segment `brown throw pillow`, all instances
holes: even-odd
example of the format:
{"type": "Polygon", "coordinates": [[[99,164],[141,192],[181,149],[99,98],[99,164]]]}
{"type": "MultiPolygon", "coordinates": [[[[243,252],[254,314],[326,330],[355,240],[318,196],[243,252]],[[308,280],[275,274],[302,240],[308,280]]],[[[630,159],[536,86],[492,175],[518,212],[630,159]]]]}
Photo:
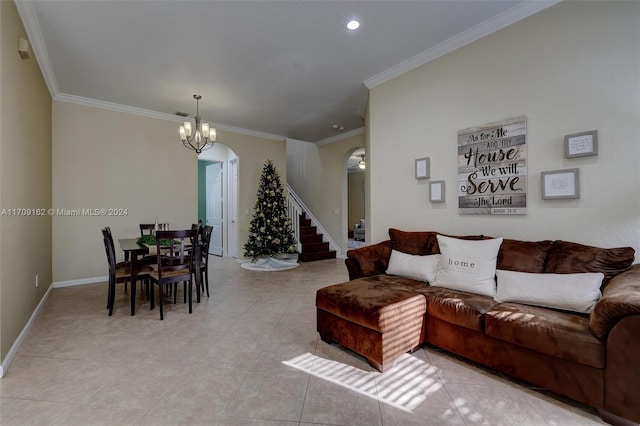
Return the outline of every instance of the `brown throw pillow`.
{"type": "Polygon", "coordinates": [[[357,262],[360,268],[364,277],[380,274],[384,274],[388,266],[389,259],[391,254],[391,245],[389,241],[384,241],[377,244],[362,247],[358,249],[347,251],[347,257],[357,262]]]}
{"type": "Polygon", "coordinates": [[[608,249],[583,245],[575,243],[558,240],[553,243],[548,255],[545,272],[552,273],[570,273],[593,272],[601,272],[605,274],[605,282],[628,269],[632,264],[634,260],[635,250],[630,247],[612,248],[608,249]]]}
{"type": "MultiPolygon", "coordinates": [[[[438,234],[446,237],[455,238],[465,240],[482,240],[493,239],[493,237],[481,235],[472,235],[460,236],[444,234],[438,234]]],[[[442,253],[441,252],[441,251],[436,237],[434,237],[434,246],[430,249],[436,254],[442,253]]]]}
{"type": "Polygon", "coordinates": [[[393,228],[389,228],[389,234],[393,250],[413,255],[426,255],[437,254],[440,252],[437,248],[436,232],[419,232],[403,231],[393,228]]]}
{"type": "Polygon", "coordinates": [[[497,269],[502,270],[506,270],[518,272],[539,273],[545,272],[545,266],[548,253],[552,246],[553,242],[549,240],[541,241],[524,241],[508,239],[504,239],[499,252],[497,262],[497,269]]]}

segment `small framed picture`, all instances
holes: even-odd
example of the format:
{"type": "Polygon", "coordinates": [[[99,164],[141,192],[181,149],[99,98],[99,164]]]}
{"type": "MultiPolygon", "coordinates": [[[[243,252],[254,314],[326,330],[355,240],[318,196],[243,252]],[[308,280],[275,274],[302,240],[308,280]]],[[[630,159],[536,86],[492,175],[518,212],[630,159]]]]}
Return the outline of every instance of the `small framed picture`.
{"type": "Polygon", "coordinates": [[[415,179],[425,179],[429,178],[430,174],[430,159],[427,157],[423,158],[417,159],[415,161],[415,179]]]}
{"type": "Polygon", "coordinates": [[[598,153],[597,130],[567,135],[564,137],[565,142],[564,146],[565,152],[565,158],[570,158],[588,156],[597,155],[598,153]]]}
{"type": "Polygon", "coordinates": [[[580,198],[579,185],[579,168],[570,169],[551,171],[545,171],[541,173],[542,199],[576,199],[580,198]]]}
{"type": "Polygon", "coordinates": [[[438,181],[430,181],[430,190],[429,192],[430,200],[432,203],[439,203],[445,201],[445,180],[440,180],[438,181]]]}

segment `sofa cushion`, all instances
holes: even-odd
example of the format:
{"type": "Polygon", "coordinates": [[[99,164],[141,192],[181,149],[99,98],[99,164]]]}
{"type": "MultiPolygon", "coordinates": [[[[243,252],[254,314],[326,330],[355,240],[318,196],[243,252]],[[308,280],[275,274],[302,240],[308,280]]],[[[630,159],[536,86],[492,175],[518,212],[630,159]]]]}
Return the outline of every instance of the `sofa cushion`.
{"type": "Polygon", "coordinates": [[[545,270],[546,259],[553,242],[549,240],[541,241],[524,241],[509,239],[504,239],[498,254],[497,265],[497,269],[533,273],[543,273],[545,270]]]}
{"type": "Polygon", "coordinates": [[[600,296],[600,287],[604,278],[604,273],[554,274],[550,273],[538,274],[498,270],[496,271],[497,279],[497,291],[495,299],[499,302],[512,302],[564,310],[582,313],[590,313],[600,296]]]}
{"type": "Polygon", "coordinates": [[[316,307],[357,324],[383,333],[401,326],[411,319],[425,314],[426,308],[425,297],[402,284],[403,278],[393,277],[398,283],[385,279],[385,275],[371,276],[319,289],[316,294],[316,307]]]}
{"type": "Polygon", "coordinates": [[[472,241],[438,235],[437,238],[441,253],[440,261],[435,281],[431,285],[493,297],[495,296],[495,274],[498,251],[502,242],[502,238],[472,241]]]}
{"type": "MultiPolygon", "coordinates": [[[[393,228],[389,228],[389,234],[391,243],[393,249],[404,253],[416,255],[424,255],[439,254],[440,250],[437,239],[438,232],[420,231],[403,231],[393,228]]],[[[483,235],[475,235],[457,236],[441,234],[448,237],[466,240],[481,240],[490,238],[483,235]]]]}
{"type": "Polygon", "coordinates": [[[487,335],[521,346],[534,351],[570,361],[598,368],[603,368],[605,359],[605,345],[590,332],[588,326],[588,317],[583,315],[557,311],[551,309],[510,303],[506,303],[497,305],[485,314],[485,327],[487,335]]]}
{"type": "Polygon", "coordinates": [[[392,248],[394,250],[413,255],[430,255],[439,253],[437,246],[436,236],[437,232],[420,232],[402,231],[390,227],[389,232],[392,248]]]}
{"type": "MultiPolygon", "coordinates": [[[[468,240],[473,241],[482,240],[493,239],[493,237],[482,235],[464,235],[460,236],[444,234],[438,234],[446,237],[458,239],[463,240],[468,240]]],[[[435,240],[435,246],[431,249],[436,253],[441,253],[437,238],[435,240]]]]}
{"type": "Polygon", "coordinates": [[[427,322],[429,317],[437,318],[446,322],[484,333],[484,314],[498,304],[493,298],[480,295],[437,287],[428,286],[414,290],[421,293],[426,297],[427,303],[427,322]]]}
{"type": "Polygon", "coordinates": [[[403,277],[411,278],[425,282],[430,282],[434,280],[438,266],[440,254],[430,255],[411,255],[396,250],[392,250],[388,266],[386,273],[403,277]]]}
{"type": "Polygon", "coordinates": [[[640,315],[640,264],[631,266],[630,270],[612,279],[603,289],[602,296],[595,306],[590,315],[589,322],[590,329],[595,336],[604,340],[612,328],[622,319],[628,316],[635,316],[640,315]]]}
{"type": "Polygon", "coordinates": [[[378,274],[384,274],[387,268],[389,259],[391,252],[391,245],[389,241],[384,241],[377,244],[366,246],[353,250],[347,251],[347,257],[354,260],[359,266],[363,276],[368,276],[378,274]]]}
{"type": "Polygon", "coordinates": [[[612,248],[608,249],[578,244],[559,240],[554,242],[549,252],[545,272],[554,273],[570,273],[593,272],[601,272],[605,274],[605,283],[612,278],[628,269],[634,261],[634,256],[635,250],[630,247],[612,248]]]}

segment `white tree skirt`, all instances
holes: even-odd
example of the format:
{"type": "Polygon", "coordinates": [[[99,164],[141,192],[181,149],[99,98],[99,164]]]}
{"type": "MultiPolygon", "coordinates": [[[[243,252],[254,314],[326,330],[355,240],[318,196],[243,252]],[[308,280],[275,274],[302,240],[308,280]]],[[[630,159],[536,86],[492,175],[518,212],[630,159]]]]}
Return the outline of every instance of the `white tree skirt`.
{"type": "Polygon", "coordinates": [[[242,268],[250,270],[263,271],[279,271],[291,269],[298,267],[297,259],[278,259],[271,257],[266,258],[259,258],[254,261],[244,261],[241,265],[242,268]]]}

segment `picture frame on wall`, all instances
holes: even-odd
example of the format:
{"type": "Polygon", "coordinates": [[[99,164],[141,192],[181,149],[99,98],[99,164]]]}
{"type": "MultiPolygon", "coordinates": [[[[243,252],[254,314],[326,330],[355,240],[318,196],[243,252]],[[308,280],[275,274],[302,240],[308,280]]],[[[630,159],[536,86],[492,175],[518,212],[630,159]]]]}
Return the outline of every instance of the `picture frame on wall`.
{"type": "Polygon", "coordinates": [[[565,143],[564,144],[565,158],[571,158],[598,155],[598,149],[597,130],[593,130],[591,131],[583,132],[574,134],[566,135],[564,139],[565,143]]]}
{"type": "Polygon", "coordinates": [[[429,178],[430,174],[430,159],[427,157],[423,158],[415,159],[415,179],[425,179],[429,178]]]}
{"type": "Polygon", "coordinates": [[[542,199],[548,200],[551,199],[576,199],[580,198],[579,181],[579,171],[578,167],[573,169],[569,169],[541,172],[542,199]]]}
{"type": "Polygon", "coordinates": [[[439,180],[437,181],[431,181],[429,187],[429,195],[431,203],[441,203],[445,201],[445,180],[439,180]]]}

